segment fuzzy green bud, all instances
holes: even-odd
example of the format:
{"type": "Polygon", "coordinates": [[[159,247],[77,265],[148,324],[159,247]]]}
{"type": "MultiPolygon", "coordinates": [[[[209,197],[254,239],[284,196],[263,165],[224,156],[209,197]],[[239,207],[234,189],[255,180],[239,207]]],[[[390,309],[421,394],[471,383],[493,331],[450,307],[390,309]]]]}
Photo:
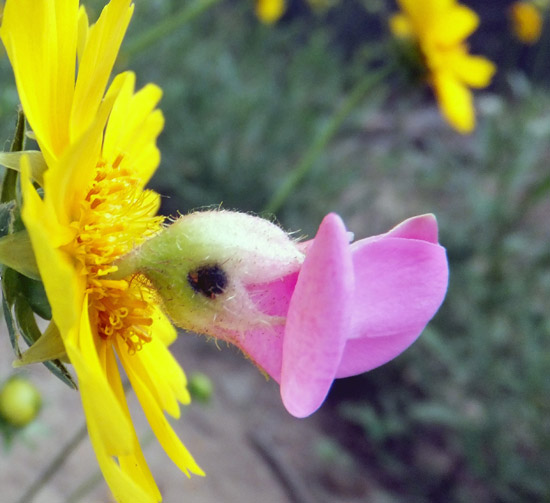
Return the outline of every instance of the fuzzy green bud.
{"type": "Polygon", "coordinates": [[[14,377],[6,382],[0,390],[0,416],[8,423],[18,428],[26,425],[35,419],[41,407],[41,398],[39,393],[35,386],[26,378],[18,377],[14,377]]]}
{"type": "Polygon", "coordinates": [[[209,333],[209,328],[214,324],[220,329],[244,331],[252,325],[278,323],[272,317],[259,313],[246,289],[247,285],[267,283],[299,270],[304,257],[294,241],[280,228],[267,220],[241,213],[222,211],[207,211],[194,213],[181,217],[117,263],[119,270],[113,277],[124,277],[137,271],[147,277],[162,299],[165,311],[174,322],[183,328],[202,333],[209,333]]]}

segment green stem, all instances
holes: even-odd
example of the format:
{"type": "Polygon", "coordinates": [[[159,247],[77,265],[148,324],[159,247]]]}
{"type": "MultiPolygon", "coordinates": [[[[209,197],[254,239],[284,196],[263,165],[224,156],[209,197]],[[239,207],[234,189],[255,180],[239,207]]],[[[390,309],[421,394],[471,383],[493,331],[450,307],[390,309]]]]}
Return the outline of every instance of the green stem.
{"type": "Polygon", "coordinates": [[[34,498],[37,494],[50,480],[57,472],[68,458],[68,457],[78,446],[82,440],[86,437],[87,433],[86,423],[81,425],[81,426],[69,441],[55,457],[47,468],[37,480],[29,487],[17,502],[18,503],[31,503],[34,498]]]}
{"type": "Polygon", "coordinates": [[[11,145],[10,150],[12,152],[20,151],[24,150],[25,144],[25,116],[23,110],[20,108],[18,111],[18,115],[16,125],[16,129],[14,134],[14,138],[11,145]]]}
{"type": "Polygon", "coordinates": [[[360,103],[366,94],[374,88],[388,76],[393,68],[389,65],[375,72],[366,74],[356,85],[345,100],[330,119],[328,123],[325,127],[318,135],[295,167],[286,177],[265,207],[264,212],[269,213],[275,213],[281,208],[283,204],[310,171],[327,146],[350,114],[360,103]]]}
{"type": "MultiPolygon", "coordinates": [[[[17,193],[17,183],[18,173],[8,168],[5,173],[0,194],[0,202],[8,202],[16,199],[17,193]]],[[[15,152],[24,150],[25,138],[25,117],[22,109],[19,109],[14,138],[11,145],[10,151],[15,152]]]]}
{"type": "Polygon", "coordinates": [[[180,11],[164,19],[126,44],[122,52],[122,58],[131,58],[146,48],[156,43],[164,38],[214,5],[222,0],[196,0],[196,1],[180,10],[180,11]]]}

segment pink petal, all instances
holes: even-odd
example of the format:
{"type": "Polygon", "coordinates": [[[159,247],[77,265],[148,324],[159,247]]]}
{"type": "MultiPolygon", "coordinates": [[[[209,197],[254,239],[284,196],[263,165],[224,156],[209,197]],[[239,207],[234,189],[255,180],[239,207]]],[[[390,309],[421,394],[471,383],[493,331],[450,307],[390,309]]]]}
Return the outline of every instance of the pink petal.
{"type": "Polygon", "coordinates": [[[217,327],[210,335],[235,345],[262,371],[272,377],[275,381],[280,382],[281,378],[282,346],[285,319],[298,276],[297,272],[265,284],[245,285],[248,294],[260,312],[271,316],[280,317],[280,323],[275,319],[272,325],[267,323],[245,331],[227,330],[217,327]]]}
{"type": "Polygon", "coordinates": [[[437,220],[433,214],[427,214],[409,218],[396,226],[384,235],[387,237],[397,237],[409,239],[415,239],[429,242],[434,244],[438,244],[438,231],[437,220]]]}
{"type": "Polygon", "coordinates": [[[323,220],[305,258],[289,308],[283,344],[283,355],[281,381],[281,394],[284,405],[290,413],[297,417],[304,417],[310,415],[322,404],[332,383],[341,358],[349,328],[351,300],[353,289],[353,269],[347,233],[342,220],[336,214],[329,214],[323,220]]]}
{"type": "Polygon", "coordinates": [[[281,368],[283,345],[284,324],[275,326],[258,329],[242,334],[238,334],[230,341],[242,350],[245,355],[263,372],[271,377],[278,383],[281,381],[281,368]]]}
{"type": "Polygon", "coordinates": [[[336,377],[344,377],[364,372],[387,362],[402,352],[416,339],[442,303],[448,285],[448,269],[445,249],[439,245],[424,241],[391,237],[386,237],[375,241],[362,240],[353,247],[353,263],[355,274],[355,288],[351,330],[336,377]]]}

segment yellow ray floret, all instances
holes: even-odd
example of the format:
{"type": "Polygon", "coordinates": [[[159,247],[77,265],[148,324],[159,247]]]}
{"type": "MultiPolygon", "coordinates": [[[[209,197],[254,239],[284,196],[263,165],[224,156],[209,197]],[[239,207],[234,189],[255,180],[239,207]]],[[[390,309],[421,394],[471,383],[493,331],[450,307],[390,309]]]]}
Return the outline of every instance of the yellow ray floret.
{"type": "Polygon", "coordinates": [[[61,156],[69,144],[75,141],[91,124],[97,113],[121,43],[133,11],[130,0],[114,0],[108,4],[95,25],[86,31],[82,23],[88,19],[79,14],[78,0],[53,1],[49,0],[18,0],[6,3],[0,33],[12,65],[22,106],[35,134],[41,150],[49,166],[61,156]],[[75,81],[77,47],[82,52],[75,81]]]}

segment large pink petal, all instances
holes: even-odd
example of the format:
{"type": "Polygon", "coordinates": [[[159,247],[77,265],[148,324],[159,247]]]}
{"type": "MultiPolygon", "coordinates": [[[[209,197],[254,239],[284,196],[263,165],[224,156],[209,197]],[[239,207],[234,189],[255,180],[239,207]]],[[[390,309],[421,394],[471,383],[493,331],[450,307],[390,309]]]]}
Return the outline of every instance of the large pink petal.
{"type": "Polygon", "coordinates": [[[346,230],[342,220],[336,214],[329,214],[324,219],[314,240],[309,249],[299,275],[297,284],[289,308],[283,343],[283,355],[281,381],[281,394],[284,405],[290,413],[297,417],[304,417],[310,415],[322,404],[332,383],[341,358],[349,328],[351,301],[353,290],[353,268],[346,230]]]}
{"type": "Polygon", "coordinates": [[[347,344],[336,377],[344,377],[361,373],[387,362],[402,352],[413,342],[436,312],[442,302],[446,292],[448,281],[448,268],[445,249],[439,245],[419,240],[388,237],[375,241],[358,242],[353,251],[353,262],[355,274],[355,289],[353,305],[352,325],[347,344]]]}

